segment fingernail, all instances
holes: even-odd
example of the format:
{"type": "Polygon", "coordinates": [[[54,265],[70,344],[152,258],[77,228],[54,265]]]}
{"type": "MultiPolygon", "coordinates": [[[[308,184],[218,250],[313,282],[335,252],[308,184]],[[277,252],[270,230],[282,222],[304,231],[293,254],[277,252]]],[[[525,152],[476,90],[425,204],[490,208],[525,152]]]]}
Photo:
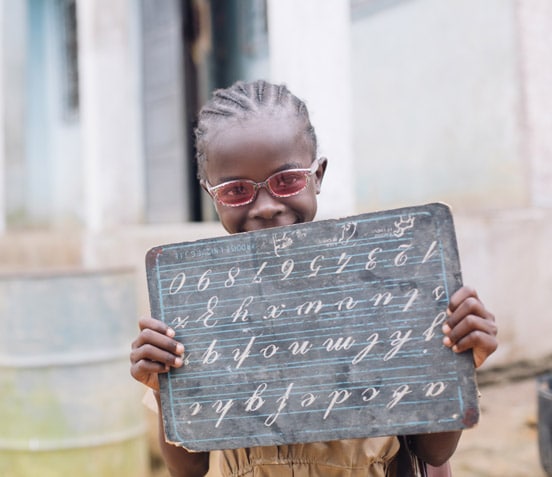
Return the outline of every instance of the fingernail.
{"type": "Polygon", "coordinates": [[[449,337],[444,337],[442,341],[445,346],[447,347],[451,347],[452,343],[449,337]]]}
{"type": "Polygon", "coordinates": [[[172,338],[173,337],[175,336],[175,332],[174,329],[170,328],[168,328],[166,332],[166,335],[172,338]]]}
{"type": "Polygon", "coordinates": [[[451,329],[449,325],[445,323],[442,327],[442,332],[446,335],[448,335],[450,333],[451,329]]]}
{"type": "Polygon", "coordinates": [[[179,357],[175,359],[175,361],[174,366],[177,367],[181,367],[183,365],[183,361],[182,358],[179,357]]]}
{"type": "Polygon", "coordinates": [[[176,354],[181,355],[184,353],[184,348],[182,344],[180,343],[178,343],[176,347],[176,354]]]}

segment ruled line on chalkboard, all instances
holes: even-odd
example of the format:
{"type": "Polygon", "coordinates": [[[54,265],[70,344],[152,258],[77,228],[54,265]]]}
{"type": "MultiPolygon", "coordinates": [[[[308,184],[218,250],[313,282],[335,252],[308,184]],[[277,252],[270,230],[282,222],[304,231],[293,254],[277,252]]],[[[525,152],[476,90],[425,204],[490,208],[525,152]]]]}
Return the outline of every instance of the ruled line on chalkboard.
{"type": "MultiPolygon", "coordinates": [[[[338,386],[348,385],[349,389],[356,390],[364,389],[371,386],[379,387],[401,382],[396,376],[377,376],[377,383],[374,383],[374,376],[368,376],[373,379],[360,383],[361,376],[353,382],[338,381],[321,383],[295,384],[294,390],[309,390],[313,392],[318,392],[338,386]]],[[[200,386],[190,386],[181,388],[175,387],[175,391],[184,390],[193,394],[193,399],[187,395],[180,398],[175,397],[174,402],[195,400],[199,397],[206,399],[220,394],[196,393],[192,393],[197,390],[205,389],[200,386]]],[[[428,374],[426,373],[409,375],[409,384],[417,384],[426,382],[428,374]]],[[[226,390],[236,387],[242,387],[244,383],[240,382],[229,383],[225,382],[217,385],[210,386],[209,391],[211,391],[215,388],[223,388],[226,390]]],[[[241,391],[233,389],[227,392],[228,395],[235,396],[237,400],[240,396],[249,396],[252,390],[248,388],[241,391]]],[[[286,388],[286,386],[271,386],[272,395],[269,393],[265,394],[269,397],[279,396],[286,388]]],[[[446,382],[455,383],[457,378],[451,373],[443,375],[441,380],[446,382]]],[[[281,379],[264,379],[263,382],[270,385],[274,384],[281,383],[281,379]]],[[[218,374],[214,377],[220,377],[218,374]]]]}

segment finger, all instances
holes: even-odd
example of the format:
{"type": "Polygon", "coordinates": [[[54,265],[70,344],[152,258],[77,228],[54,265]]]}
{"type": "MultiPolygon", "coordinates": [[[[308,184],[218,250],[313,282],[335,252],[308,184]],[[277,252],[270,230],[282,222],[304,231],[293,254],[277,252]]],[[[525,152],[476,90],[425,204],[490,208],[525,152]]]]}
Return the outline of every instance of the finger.
{"type": "Polygon", "coordinates": [[[146,329],[150,329],[162,334],[169,336],[174,337],[175,331],[162,321],[151,317],[144,317],[139,320],[139,327],[141,331],[146,329]]]}
{"type": "MultiPolygon", "coordinates": [[[[149,342],[131,350],[130,358],[132,363],[136,363],[140,360],[147,360],[160,362],[171,366],[180,367],[182,361],[183,353],[176,353],[171,350],[158,346],[151,342],[149,342]]],[[[177,350],[183,349],[183,346],[179,343],[177,343],[177,350]]]]}
{"type": "Polygon", "coordinates": [[[137,339],[132,344],[132,349],[136,349],[144,346],[145,345],[151,345],[160,349],[171,353],[180,357],[184,352],[184,348],[182,344],[171,337],[156,330],[147,328],[142,330],[137,339]]]}
{"type": "Polygon", "coordinates": [[[148,378],[152,374],[157,374],[167,372],[170,368],[170,366],[161,362],[144,359],[141,359],[134,362],[131,366],[131,374],[136,380],[143,381],[148,378]]]}
{"type": "Polygon", "coordinates": [[[480,300],[476,297],[470,295],[463,298],[461,302],[457,303],[451,303],[447,311],[447,317],[446,324],[452,329],[454,328],[468,316],[473,315],[489,321],[494,321],[494,317],[484,306],[480,300]]]}
{"type": "Polygon", "coordinates": [[[477,291],[474,288],[464,285],[454,293],[450,299],[449,308],[453,312],[462,302],[468,298],[474,298],[480,301],[477,291]]]}
{"type": "Polygon", "coordinates": [[[446,335],[443,341],[445,345],[451,347],[453,346],[472,333],[479,332],[492,336],[496,336],[497,332],[497,328],[494,319],[488,319],[475,315],[467,315],[453,327],[449,326],[448,322],[445,323],[443,327],[443,333],[446,335]]]}
{"type": "Polygon", "coordinates": [[[161,364],[144,360],[132,365],[130,369],[131,376],[139,382],[155,390],[159,391],[159,384],[158,375],[159,373],[168,371],[168,368],[163,368],[161,364]]]}
{"type": "Polygon", "coordinates": [[[482,365],[486,358],[496,350],[498,346],[498,342],[495,335],[491,335],[478,330],[474,331],[457,342],[452,346],[452,350],[456,353],[460,353],[473,349],[473,359],[476,368],[482,365]]]}

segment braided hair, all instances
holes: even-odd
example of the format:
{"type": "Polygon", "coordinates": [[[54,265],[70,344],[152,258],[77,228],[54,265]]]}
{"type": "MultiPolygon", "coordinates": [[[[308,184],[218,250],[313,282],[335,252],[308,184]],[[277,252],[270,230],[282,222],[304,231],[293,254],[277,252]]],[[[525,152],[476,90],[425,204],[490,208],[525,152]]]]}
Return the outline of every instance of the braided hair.
{"type": "Polygon", "coordinates": [[[242,120],[250,118],[257,114],[275,113],[279,108],[283,113],[292,114],[299,120],[304,128],[305,138],[312,144],[313,160],[317,150],[317,140],[315,132],[310,120],[308,111],[305,103],[290,92],[285,85],[277,85],[261,80],[248,83],[239,81],[227,88],[214,91],[213,96],[199,112],[197,126],[195,130],[196,148],[196,157],[198,168],[198,175],[200,179],[205,178],[206,151],[212,131],[222,128],[231,121],[242,120]]]}

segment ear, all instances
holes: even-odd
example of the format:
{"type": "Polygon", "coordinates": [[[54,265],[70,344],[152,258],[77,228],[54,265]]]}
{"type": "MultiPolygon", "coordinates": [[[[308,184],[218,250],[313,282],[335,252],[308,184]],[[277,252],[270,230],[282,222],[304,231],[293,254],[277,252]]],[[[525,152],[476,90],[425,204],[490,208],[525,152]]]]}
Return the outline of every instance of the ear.
{"type": "Polygon", "coordinates": [[[208,191],[205,179],[200,179],[199,183],[200,185],[206,193],[210,195],[208,191]]]}
{"type": "Polygon", "coordinates": [[[326,169],[328,160],[324,157],[322,157],[318,159],[319,164],[318,168],[315,173],[315,182],[316,194],[319,194],[321,190],[321,186],[322,182],[326,169]]]}

